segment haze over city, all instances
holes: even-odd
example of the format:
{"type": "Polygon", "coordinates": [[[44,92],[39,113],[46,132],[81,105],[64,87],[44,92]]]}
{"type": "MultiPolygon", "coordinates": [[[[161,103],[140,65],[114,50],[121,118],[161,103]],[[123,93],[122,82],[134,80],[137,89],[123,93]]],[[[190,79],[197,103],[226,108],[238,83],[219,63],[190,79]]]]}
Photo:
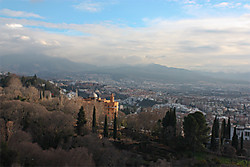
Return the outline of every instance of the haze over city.
{"type": "Polygon", "coordinates": [[[250,2],[246,0],[240,0],[236,1],[230,0],[223,1],[219,0],[212,1],[208,0],[149,0],[145,1],[139,0],[135,1],[129,0],[80,0],[66,1],[56,0],[52,1],[42,0],[0,0],[0,47],[1,51],[0,56],[21,55],[42,55],[56,57],[63,57],[75,62],[82,62],[102,66],[130,64],[147,64],[152,63],[164,65],[170,67],[204,71],[245,72],[250,72],[250,40],[249,36],[250,24],[250,2]]]}

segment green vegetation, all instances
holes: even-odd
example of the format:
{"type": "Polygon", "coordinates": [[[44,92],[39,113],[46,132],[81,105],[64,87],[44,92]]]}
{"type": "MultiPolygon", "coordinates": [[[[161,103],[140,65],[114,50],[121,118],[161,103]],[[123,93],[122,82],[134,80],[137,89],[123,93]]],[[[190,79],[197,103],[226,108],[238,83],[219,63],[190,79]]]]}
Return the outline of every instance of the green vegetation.
{"type": "Polygon", "coordinates": [[[221,145],[225,144],[224,143],[224,141],[226,137],[226,121],[224,118],[221,125],[221,145]]]}
{"type": "Polygon", "coordinates": [[[238,142],[238,135],[236,133],[236,127],[234,127],[234,131],[232,139],[232,145],[237,151],[239,143],[238,142]]]}
{"type": "Polygon", "coordinates": [[[76,126],[76,131],[77,135],[83,135],[83,130],[84,126],[87,122],[85,117],[85,113],[83,109],[83,106],[81,106],[81,107],[78,114],[76,126]]]}
{"type": "Polygon", "coordinates": [[[216,116],[213,123],[212,129],[211,144],[211,150],[216,151],[218,149],[219,145],[219,141],[217,140],[215,140],[219,138],[219,119],[216,117],[218,116],[216,116]]]}
{"type": "Polygon", "coordinates": [[[210,153],[202,152],[198,152],[194,154],[194,158],[196,162],[195,165],[198,166],[221,166],[222,164],[225,165],[230,165],[246,167],[250,164],[250,161],[232,158],[222,156],[218,156],[210,153]]]}
{"type": "Polygon", "coordinates": [[[163,127],[162,129],[163,139],[165,143],[168,143],[172,138],[176,136],[176,112],[175,107],[173,110],[172,108],[168,111],[167,111],[165,116],[162,120],[162,127],[163,127]]]}
{"type": "Polygon", "coordinates": [[[117,120],[116,111],[114,115],[113,128],[113,138],[116,139],[117,137],[117,120]]]}
{"type": "Polygon", "coordinates": [[[196,113],[189,114],[186,118],[185,116],[183,124],[184,128],[185,140],[187,143],[187,147],[191,150],[195,151],[196,150],[200,150],[205,148],[205,144],[208,140],[209,136],[208,137],[209,129],[208,127],[207,127],[205,118],[203,114],[199,112],[194,112],[196,113]]]}
{"type": "Polygon", "coordinates": [[[227,139],[230,139],[231,133],[231,126],[230,117],[228,117],[228,122],[226,130],[226,133],[227,139]]]}
{"type": "Polygon", "coordinates": [[[96,121],[96,112],[95,105],[93,109],[92,123],[92,132],[95,133],[96,133],[97,128],[96,121]]]}
{"type": "Polygon", "coordinates": [[[105,115],[104,127],[103,131],[103,135],[104,137],[108,137],[108,128],[107,119],[107,115],[105,115]]]}

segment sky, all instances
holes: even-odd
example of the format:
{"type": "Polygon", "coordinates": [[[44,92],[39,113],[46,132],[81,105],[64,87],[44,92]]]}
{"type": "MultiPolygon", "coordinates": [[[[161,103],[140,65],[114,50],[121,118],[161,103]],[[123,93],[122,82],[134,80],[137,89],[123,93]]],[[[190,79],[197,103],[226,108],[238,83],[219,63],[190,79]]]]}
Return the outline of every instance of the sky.
{"type": "Polygon", "coordinates": [[[173,67],[194,70],[219,72],[217,71],[230,72],[250,72],[250,0],[133,0],[0,0],[0,56],[23,55],[34,55],[58,57],[63,57],[75,62],[81,62],[103,66],[114,66],[128,64],[132,65],[153,63],[173,67]]]}

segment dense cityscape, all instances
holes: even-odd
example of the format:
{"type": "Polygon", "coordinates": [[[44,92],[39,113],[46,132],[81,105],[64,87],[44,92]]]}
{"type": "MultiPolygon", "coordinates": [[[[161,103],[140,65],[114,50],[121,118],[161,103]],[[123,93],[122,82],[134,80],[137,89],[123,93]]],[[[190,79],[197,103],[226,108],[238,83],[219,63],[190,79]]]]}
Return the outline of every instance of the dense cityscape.
{"type": "MultiPolygon", "coordinates": [[[[207,123],[211,126],[216,115],[220,119],[226,118],[226,119],[230,118],[232,123],[240,129],[244,128],[247,133],[243,134],[249,134],[250,128],[250,89],[249,85],[245,85],[229,84],[223,87],[213,84],[208,85],[202,84],[198,85],[194,84],[166,84],[154,82],[145,82],[139,86],[134,81],[129,81],[132,83],[117,82],[113,85],[109,80],[110,85],[100,84],[96,81],[84,81],[62,80],[54,80],[55,84],[62,88],[70,99],[73,93],[74,96],[76,88],[79,92],[79,96],[86,97],[95,92],[100,97],[107,97],[112,93],[116,94],[116,99],[120,102],[119,110],[129,109],[129,113],[133,113],[136,114],[144,110],[150,112],[154,112],[154,109],[159,109],[165,107],[175,107],[178,113],[180,113],[179,117],[182,119],[189,113],[200,111],[206,114],[207,123]]],[[[248,140],[250,139],[250,135],[244,136],[244,139],[248,140]]],[[[239,130],[239,134],[241,134],[241,130],[239,130]]]]}

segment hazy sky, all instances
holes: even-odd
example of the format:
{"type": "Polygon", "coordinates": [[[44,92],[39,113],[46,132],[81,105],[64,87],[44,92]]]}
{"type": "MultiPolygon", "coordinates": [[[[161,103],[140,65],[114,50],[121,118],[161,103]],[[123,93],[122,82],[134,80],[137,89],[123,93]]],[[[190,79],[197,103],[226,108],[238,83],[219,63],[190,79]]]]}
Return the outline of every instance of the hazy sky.
{"type": "Polygon", "coordinates": [[[67,58],[73,61],[82,62],[99,65],[135,64],[154,63],[165,65],[171,67],[212,71],[227,71],[231,70],[239,72],[250,72],[250,0],[193,0],[0,0],[0,56],[16,54],[37,54],[67,58]]]}

